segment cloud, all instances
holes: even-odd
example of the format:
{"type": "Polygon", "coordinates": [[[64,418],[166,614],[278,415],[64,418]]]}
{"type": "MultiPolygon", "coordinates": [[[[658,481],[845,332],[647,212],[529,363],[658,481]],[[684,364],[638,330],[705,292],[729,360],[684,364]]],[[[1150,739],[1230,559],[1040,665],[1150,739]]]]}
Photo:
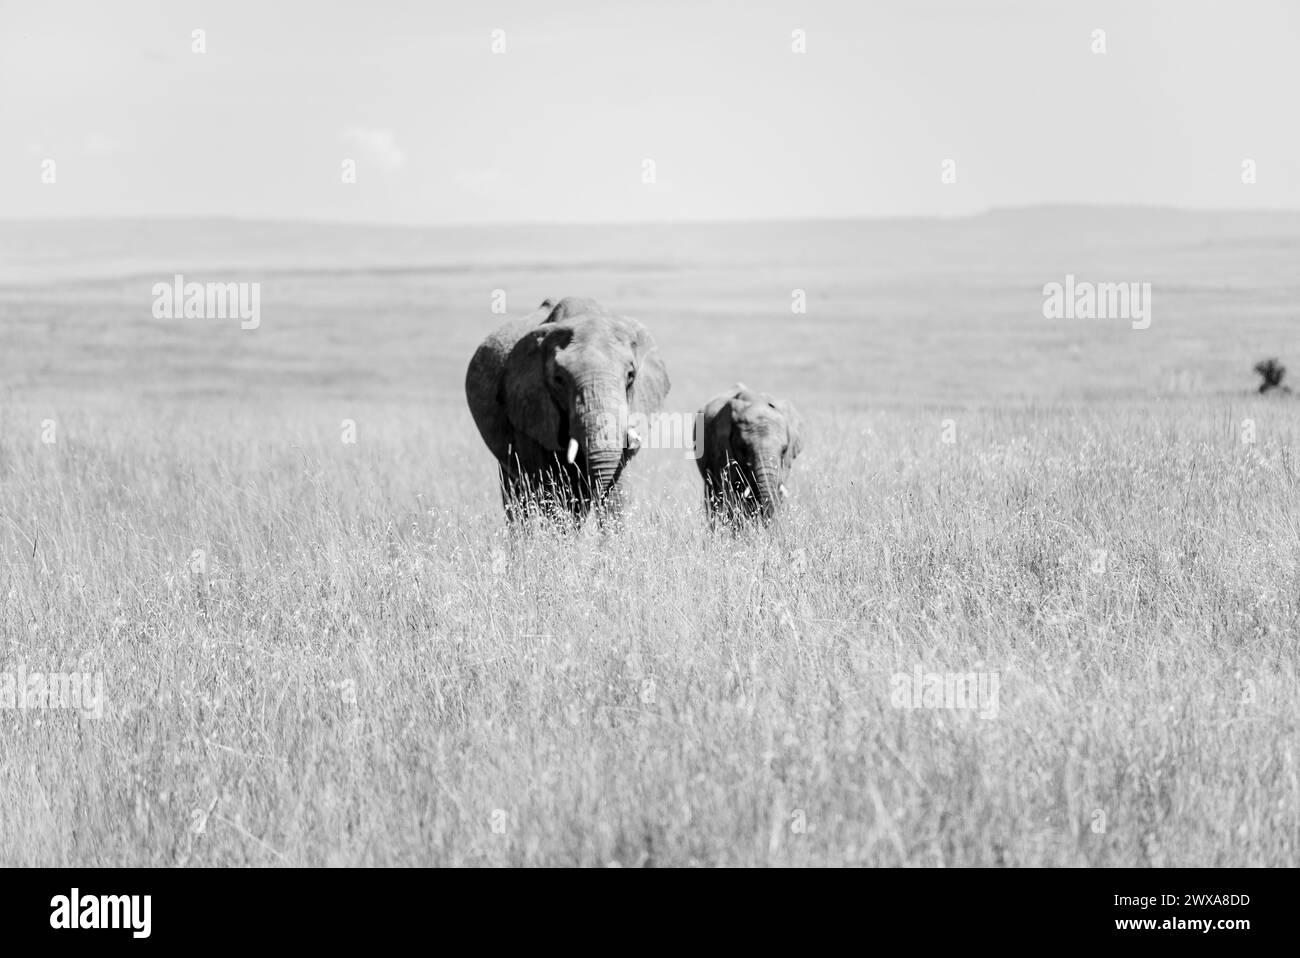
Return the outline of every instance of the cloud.
{"type": "Polygon", "coordinates": [[[387,172],[393,172],[401,168],[405,163],[405,155],[397,145],[393,131],[385,129],[365,129],[353,127],[343,131],[342,138],[357,150],[363,163],[387,172]]]}

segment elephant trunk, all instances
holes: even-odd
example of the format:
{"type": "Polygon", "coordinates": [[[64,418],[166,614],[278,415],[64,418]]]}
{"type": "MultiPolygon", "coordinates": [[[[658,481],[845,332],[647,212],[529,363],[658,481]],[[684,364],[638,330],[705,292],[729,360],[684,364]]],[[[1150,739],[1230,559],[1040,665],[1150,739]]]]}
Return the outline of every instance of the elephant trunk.
{"type": "Polygon", "coordinates": [[[609,492],[622,461],[626,444],[626,404],[624,383],[616,381],[591,381],[579,384],[575,392],[571,417],[573,437],[585,456],[592,498],[599,501],[609,492]]]}
{"type": "Polygon", "coordinates": [[[776,468],[770,461],[765,460],[758,463],[754,469],[755,483],[755,494],[760,515],[765,520],[772,519],[776,511],[781,483],[776,468]]]}

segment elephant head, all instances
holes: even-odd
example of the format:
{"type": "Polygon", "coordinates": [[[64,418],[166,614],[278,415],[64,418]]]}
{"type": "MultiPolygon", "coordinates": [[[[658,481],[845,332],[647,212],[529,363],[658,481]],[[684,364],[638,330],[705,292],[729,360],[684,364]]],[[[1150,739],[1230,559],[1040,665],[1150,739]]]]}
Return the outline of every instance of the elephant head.
{"type": "Polygon", "coordinates": [[[589,506],[611,495],[623,467],[639,446],[642,438],[631,425],[659,409],[669,390],[669,378],[652,336],[640,322],[611,312],[592,300],[569,297],[552,307],[548,300],[532,316],[506,324],[488,337],[471,362],[466,387],[471,409],[483,437],[502,464],[504,475],[546,486],[558,482],[589,506]]]}
{"type": "Polygon", "coordinates": [[[748,516],[771,521],[788,492],[785,485],[792,463],[802,450],[800,419],[792,404],[750,390],[741,383],[736,388],[711,400],[701,412],[699,420],[703,425],[703,446],[697,463],[706,486],[706,499],[711,517],[723,512],[732,517],[748,516]]]}

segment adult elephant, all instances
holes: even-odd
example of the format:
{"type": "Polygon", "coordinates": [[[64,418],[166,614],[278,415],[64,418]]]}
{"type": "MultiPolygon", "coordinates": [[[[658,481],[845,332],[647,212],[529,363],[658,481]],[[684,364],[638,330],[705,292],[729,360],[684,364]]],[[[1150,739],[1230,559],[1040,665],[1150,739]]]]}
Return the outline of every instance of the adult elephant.
{"type": "Polygon", "coordinates": [[[641,322],[610,312],[590,298],[567,297],[553,305],[548,299],[530,315],[505,323],[486,338],[471,358],[466,379],[466,395],[471,412],[483,439],[498,462],[503,501],[508,519],[517,519],[534,503],[550,514],[561,508],[581,519],[595,507],[617,513],[623,501],[619,483],[623,470],[640,447],[641,437],[628,423],[642,422],[659,409],[671,385],[654,340],[641,322]]]}
{"type": "Polygon", "coordinates": [[[711,398],[696,418],[697,464],[704,482],[706,507],[711,525],[721,519],[735,525],[746,518],[771,522],[788,492],[785,485],[792,463],[801,450],[800,419],[792,404],[752,391],[739,382],[735,388],[711,398]]]}

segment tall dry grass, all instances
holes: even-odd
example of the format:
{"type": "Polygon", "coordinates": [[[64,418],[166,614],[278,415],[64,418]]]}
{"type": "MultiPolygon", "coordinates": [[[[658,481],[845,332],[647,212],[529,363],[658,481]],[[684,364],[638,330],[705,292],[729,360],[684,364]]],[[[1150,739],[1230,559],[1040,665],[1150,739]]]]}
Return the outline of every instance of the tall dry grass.
{"type": "Polygon", "coordinates": [[[694,464],[648,450],[631,469],[635,507],[622,534],[505,534],[491,461],[462,412],[377,407],[357,416],[358,442],[345,445],[330,409],[123,406],[92,411],[9,406],[0,415],[0,670],[102,672],[107,702],[100,720],[67,711],[0,710],[0,865],[462,865],[549,864],[1284,865],[1296,862],[1300,825],[1296,478],[1297,408],[1286,404],[1190,402],[1050,408],[921,410],[813,416],[809,452],[796,464],[790,508],[771,534],[708,534],[694,464]],[[1001,688],[996,717],[891,704],[891,676],[914,671],[996,673],[1001,688]],[[40,421],[56,418],[57,441],[42,444],[40,421]],[[1256,443],[1241,442],[1245,419],[1254,420],[1256,443]]]}

